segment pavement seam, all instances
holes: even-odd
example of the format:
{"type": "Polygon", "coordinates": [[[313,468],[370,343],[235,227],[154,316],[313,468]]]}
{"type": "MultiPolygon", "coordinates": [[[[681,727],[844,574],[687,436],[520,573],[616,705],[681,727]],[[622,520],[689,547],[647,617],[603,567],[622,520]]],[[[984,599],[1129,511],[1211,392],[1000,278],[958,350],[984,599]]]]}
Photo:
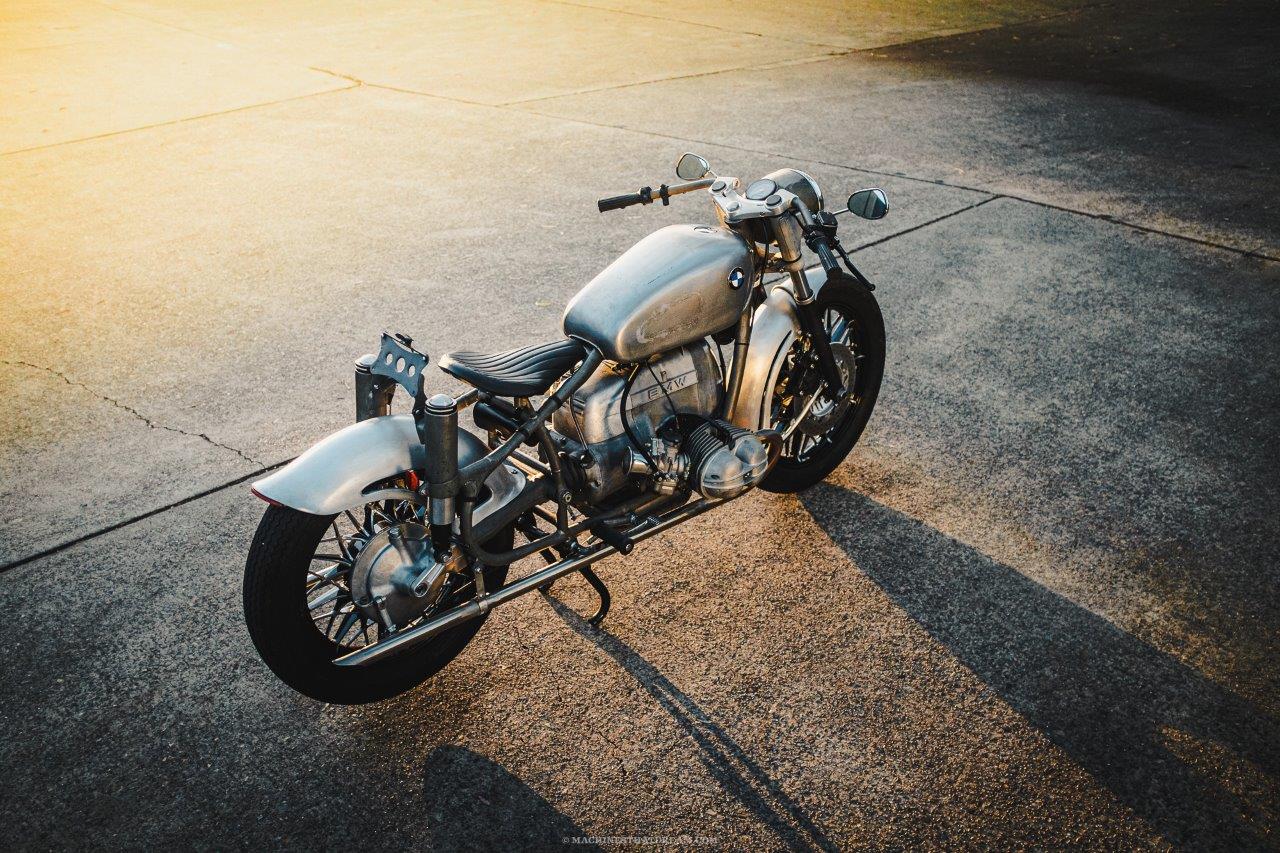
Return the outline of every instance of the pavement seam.
{"type": "Polygon", "coordinates": [[[850,250],[850,253],[858,252],[884,243],[969,211],[973,210],[993,201],[1009,197],[999,194],[993,194],[979,201],[894,233],[860,245],[850,250]]]}
{"type": "Polygon", "coordinates": [[[77,387],[102,400],[128,413],[152,429],[158,429],[201,439],[213,446],[233,453],[252,465],[263,467],[264,463],[249,456],[239,449],[213,439],[205,433],[195,433],[157,422],[147,417],[134,408],[116,399],[95,390],[82,382],[72,379],[65,374],[53,368],[20,360],[14,361],[0,358],[0,363],[11,366],[18,366],[46,372],[59,378],[72,387],[77,387]]]}
{"type": "Polygon", "coordinates": [[[494,103],[490,105],[499,108],[512,108],[518,105],[620,90],[674,81],[700,78],[744,71],[763,70],[799,65],[819,63],[846,56],[856,51],[850,49],[837,49],[812,56],[794,58],[771,63],[755,64],[703,71],[585,89],[574,91],[494,103]]]}
{"type": "MultiPolygon", "coordinates": [[[[0,151],[0,157],[39,151],[102,139],[158,128],[170,126],[238,113],[259,108],[272,106],[358,88],[358,84],[317,91],[270,101],[243,105],[223,110],[189,116],[71,139],[11,150],[0,151]]],[[[342,76],[334,74],[335,78],[342,76]]]]}
{"type": "Polygon", "coordinates": [[[843,49],[840,45],[789,38],[747,30],[734,29],[707,23],[667,17],[630,10],[599,6],[567,0],[540,0],[541,2],[552,5],[560,5],[583,9],[655,20],[686,26],[703,28],[731,34],[765,38],[797,45],[843,49]]]}
{"type": "Polygon", "coordinates": [[[226,44],[225,40],[191,29],[156,19],[131,11],[114,6],[101,0],[92,0],[94,4],[126,17],[145,22],[163,28],[195,36],[219,44],[226,44]]]}
{"type": "MultiPolygon", "coordinates": [[[[1068,16],[1088,10],[1112,6],[1112,2],[1098,2],[1022,20],[996,23],[958,32],[934,34],[866,47],[851,47],[814,42],[797,41],[772,36],[768,37],[800,45],[831,48],[822,55],[797,58],[774,63],[756,64],[621,84],[552,95],[501,102],[495,105],[504,107],[629,88],[676,80],[695,78],[745,71],[756,71],[788,66],[831,61],[857,54],[872,54],[877,51],[889,50],[919,43],[943,40],[1013,28],[1068,16]]],[[[627,13],[698,26],[711,26],[637,13],[627,13]]],[[[759,33],[712,27],[721,31],[755,36],[759,33]]],[[[564,0],[545,0],[545,2],[564,2],[564,0]]],[[[565,5],[581,5],[565,1],[565,5]]]]}
{"type": "Polygon", "coordinates": [[[287,464],[297,457],[287,459],[261,468],[220,484],[111,524],[36,553],[31,554],[0,566],[0,574],[4,573],[58,553],[75,546],[211,495],[260,476],[287,464]]]}
{"type": "Polygon", "coordinates": [[[893,178],[975,193],[989,194],[1019,202],[1114,224],[1151,234],[1162,236],[1269,262],[1280,262],[1279,256],[1140,224],[1108,214],[1092,212],[1018,195],[1013,193],[912,175],[906,173],[872,169],[836,162],[746,147],[730,143],[685,137],[648,130],[537,111],[520,107],[499,105],[504,109],[601,128],[649,136],[694,145],[701,145],[756,155],[818,165],[866,174],[893,178]]]}

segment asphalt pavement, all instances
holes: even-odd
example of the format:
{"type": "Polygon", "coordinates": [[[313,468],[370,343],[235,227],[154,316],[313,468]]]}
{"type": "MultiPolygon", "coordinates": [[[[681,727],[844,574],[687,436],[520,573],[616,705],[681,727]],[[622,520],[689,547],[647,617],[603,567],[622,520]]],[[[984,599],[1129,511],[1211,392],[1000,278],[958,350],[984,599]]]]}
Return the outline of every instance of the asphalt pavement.
{"type": "Polygon", "coordinates": [[[0,19],[0,457],[0,769],[9,848],[542,849],[656,841],[698,849],[1027,848],[1280,849],[1280,222],[1275,14],[1267,3],[933,3],[689,4],[523,0],[518,4],[169,3],[10,3],[0,19]],[[499,609],[463,656],[421,689],[373,707],[322,706],[289,692],[257,660],[239,614],[240,570],[261,509],[246,482],[352,420],[351,364],[386,328],[409,332],[433,354],[553,339],[564,303],[619,252],[656,227],[711,215],[695,198],[600,216],[593,200],[665,180],[680,151],[699,151],[721,173],[751,177],[784,165],[810,170],[832,197],[873,184],[889,193],[889,217],[842,227],[885,312],[889,354],[881,398],[863,441],[827,482],[799,496],[751,495],[599,565],[615,603],[601,630],[584,623],[593,599],[579,579],[499,609]]]}

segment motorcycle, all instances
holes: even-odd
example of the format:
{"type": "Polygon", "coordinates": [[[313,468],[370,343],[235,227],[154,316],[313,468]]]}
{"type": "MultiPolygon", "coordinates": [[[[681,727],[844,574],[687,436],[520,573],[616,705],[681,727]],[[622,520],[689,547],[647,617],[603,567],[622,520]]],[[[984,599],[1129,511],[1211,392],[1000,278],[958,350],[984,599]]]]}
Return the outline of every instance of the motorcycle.
{"type": "Polygon", "coordinates": [[[378,354],[359,358],[355,370],[356,420],[251,487],[268,505],[248,551],[243,592],[247,629],[264,662],[290,687],[319,701],[348,704],[376,701],[402,693],[438,672],[462,651],[494,608],[577,571],[600,595],[595,626],[609,610],[609,591],[591,566],[609,556],[630,554],[637,543],[757,489],[788,494],[822,481],[846,456],[863,432],[876,401],[884,365],[884,326],[871,284],[853,265],[837,236],[837,212],[878,220],[887,213],[887,196],[878,188],[854,192],[843,211],[827,212],[820,187],[803,171],[785,167],[748,184],[714,174],[705,158],[686,152],[675,165],[679,182],[598,201],[601,213],[704,191],[717,215],[714,224],[671,224],[642,239],[585,286],[564,309],[563,339],[498,353],[452,352],[439,359],[439,368],[471,387],[460,397],[426,393],[428,359],[405,334],[383,334],[378,354]],[[537,555],[546,565],[511,581],[510,566],[537,555]],[[390,412],[398,387],[413,401],[409,413],[390,412]],[[459,414],[468,408],[478,433],[459,428],[459,414]],[[802,251],[807,245],[819,262],[806,268],[802,251]]]}

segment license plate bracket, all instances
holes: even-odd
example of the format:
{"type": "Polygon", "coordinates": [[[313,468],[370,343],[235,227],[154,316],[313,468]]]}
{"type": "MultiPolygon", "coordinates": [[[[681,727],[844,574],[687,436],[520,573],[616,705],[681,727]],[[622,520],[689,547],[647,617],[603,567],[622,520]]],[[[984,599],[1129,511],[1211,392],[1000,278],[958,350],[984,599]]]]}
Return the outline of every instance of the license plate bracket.
{"type": "Polygon", "coordinates": [[[389,378],[399,384],[419,404],[423,398],[424,393],[425,369],[429,362],[429,357],[413,348],[411,338],[401,334],[393,335],[383,332],[380,349],[376,360],[370,368],[371,373],[389,378]]]}

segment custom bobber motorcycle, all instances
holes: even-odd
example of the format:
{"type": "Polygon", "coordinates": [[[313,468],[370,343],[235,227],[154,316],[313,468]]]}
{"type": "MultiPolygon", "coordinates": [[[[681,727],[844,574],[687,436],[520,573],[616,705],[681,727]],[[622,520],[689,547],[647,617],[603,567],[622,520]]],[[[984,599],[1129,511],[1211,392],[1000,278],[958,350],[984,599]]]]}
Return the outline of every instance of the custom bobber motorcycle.
{"type": "MultiPolygon", "coordinates": [[[[578,571],[601,596],[596,625],[609,609],[608,589],[590,567],[607,556],[630,554],[635,544],[755,489],[796,492],[822,480],[844,459],[863,431],[876,401],[884,363],[884,328],[871,283],[851,263],[837,236],[837,221],[810,175],[782,168],[743,187],[736,178],[715,176],[704,158],[685,153],[676,164],[680,183],[598,201],[602,212],[704,191],[716,214],[714,224],[667,226],[644,238],[579,291],[563,313],[563,339],[498,353],[452,352],[439,359],[439,368],[471,386],[461,397],[426,393],[428,359],[408,336],[383,334],[379,353],[360,358],[355,369],[356,423],[323,440],[285,467],[254,484],[252,492],[269,504],[252,542],[245,571],[244,606],[249,632],[264,661],[284,682],[309,697],[335,703],[369,702],[402,693],[439,671],[467,645],[492,609],[578,571]],[[545,561],[513,581],[510,566],[533,556],[545,561]],[[397,387],[413,401],[410,413],[390,413],[397,387]],[[801,252],[806,245],[820,263],[806,269],[801,252]],[[466,410],[478,432],[459,427],[466,410]]],[[[878,188],[851,194],[846,211],[870,220],[885,216],[888,201],[878,188]]]]}

